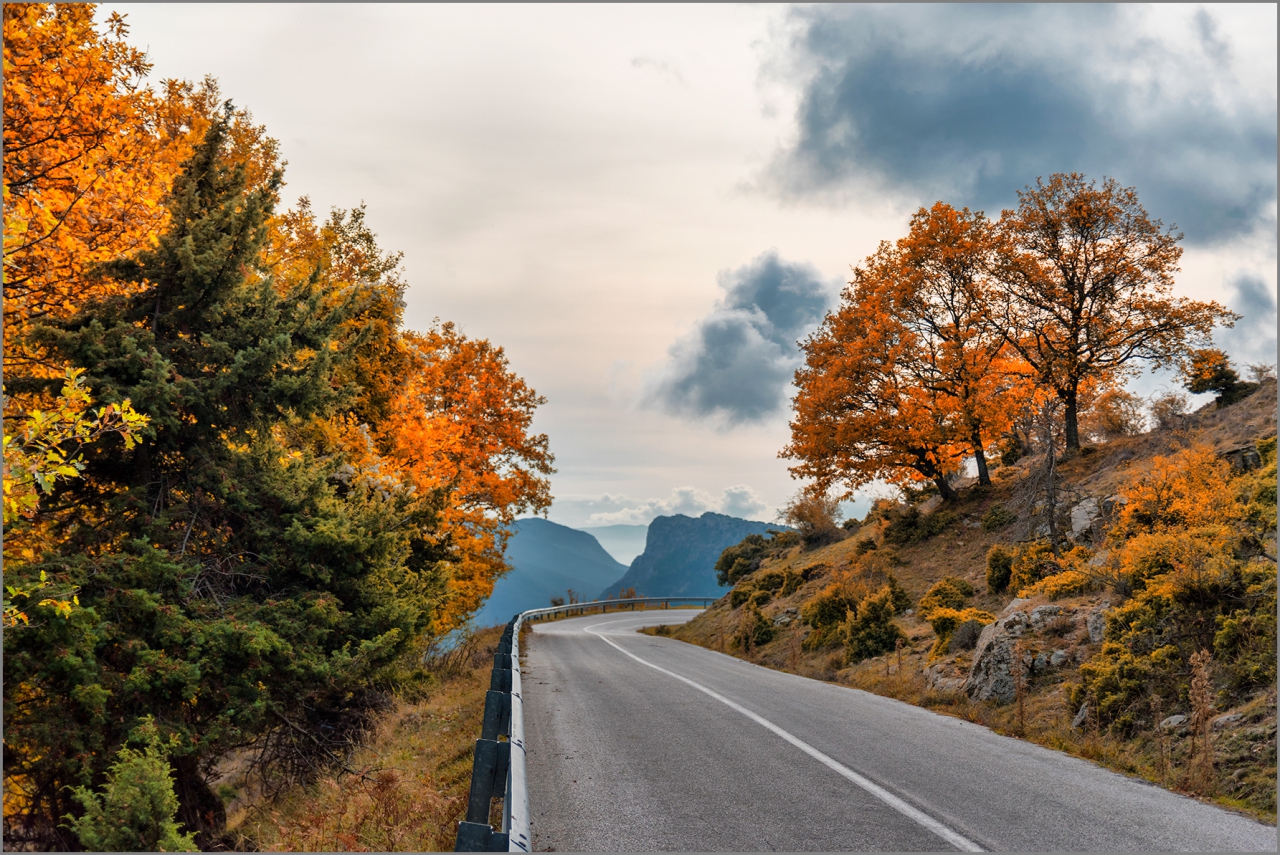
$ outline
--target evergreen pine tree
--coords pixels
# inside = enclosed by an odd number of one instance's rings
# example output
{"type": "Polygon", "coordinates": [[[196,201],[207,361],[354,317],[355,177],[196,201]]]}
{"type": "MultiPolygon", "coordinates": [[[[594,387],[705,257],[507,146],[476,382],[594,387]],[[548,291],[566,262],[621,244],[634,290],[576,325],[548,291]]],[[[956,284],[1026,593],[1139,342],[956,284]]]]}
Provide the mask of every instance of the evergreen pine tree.
{"type": "Polygon", "coordinates": [[[84,369],[95,398],[109,403],[128,398],[151,421],[134,450],[103,441],[87,453],[84,477],[64,486],[47,505],[57,549],[11,570],[79,586],[82,607],[69,620],[46,623],[5,642],[6,771],[30,784],[35,816],[56,827],[74,808],[67,787],[102,784],[112,757],[145,711],[179,744],[172,754],[180,821],[207,847],[225,823],[223,804],[204,782],[217,755],[276,731],[308,733],[292,750],[303,765],[325,740],[421,636],[444,592],[443,546],[428,543],[438,500],[352,473],[339,454],[317,455],[282,445],[282,434],[310,420],[338,417],[358,394],[334,369],[345,356],[329,345],[352,308],[341,299],[322,300],[313,279],[283,293],[258,263],[280,176],[247,190],[243,169],[229,162],[226,120],[215,122],[176,182],[170,199],[171,225],[154,248],[106,266],[101,273],[137,284],[132,295],[88,305],[78,317],[36,333],[51,352],[84,369]]]}

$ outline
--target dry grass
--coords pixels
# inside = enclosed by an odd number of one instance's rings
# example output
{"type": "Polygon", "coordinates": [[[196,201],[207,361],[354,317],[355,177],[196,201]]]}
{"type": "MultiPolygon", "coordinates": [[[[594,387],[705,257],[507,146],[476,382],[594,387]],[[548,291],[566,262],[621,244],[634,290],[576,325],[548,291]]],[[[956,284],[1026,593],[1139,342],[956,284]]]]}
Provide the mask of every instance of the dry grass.
{"type": "MultiPolygon", "coordinates": [[[[251,797],[231,805],[228,826],[246,848],[276,851],[452,851],[458,822],[465,816],[475,740],[479,738],[492,658],[502,628],[482,629],[468,666],[437,684],[423,701],[396,700],[391,710],[379,717],[362,748],[353,757],[350,765],[364,775],[329,774],[310,786],[291,788],[270,801],[251,797]]],[[[231,778],[224,787],[245,783],[231,778]]]]}

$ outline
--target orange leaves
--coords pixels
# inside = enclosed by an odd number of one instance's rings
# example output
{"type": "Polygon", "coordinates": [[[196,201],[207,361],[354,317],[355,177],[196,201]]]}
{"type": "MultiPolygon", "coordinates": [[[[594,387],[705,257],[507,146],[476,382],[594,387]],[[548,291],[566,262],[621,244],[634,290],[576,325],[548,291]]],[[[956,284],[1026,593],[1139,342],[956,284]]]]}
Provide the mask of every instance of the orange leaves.
{"type": "Polygon", "coordinates": [[[953,494],[945,479],[968,453],[982,458],[984,441],[1004,429],[1011,411],[1010,396],[1021,390],[1022,376],[1007,350],[990,306],[991,272],[998,236],[983,216],[938,203],[930,210],[921,209],[912,220],[910,234],[895,244],[885,243],[856,270],[838,311],[804,344],[808,364],[797,373],[796,419],[792,423],[793,441],[782,454],[803,461],[792,473],[816,479],[824,487],[841,479],[854,488],[878,477],[897,483],[924,478],[935,482],[944,496],[953,494]]]}
{"type": "Polygon", "coordinates": [[[502,559],[509,523],[521,512],[544,510],[551,502],[546,476],[554,471],[546,435],[529,434],[534,409],[544,401],[509,369],[504,352],[487,341],[467,339],[449,322],[422,334],[404,333],[403,340],[411,354],[410,371],[386,421],[379,430],[388,457],[420,492],[441,491],[449,496],[435,541],[452,543],[459,554],[449,585],[451,602],[438,628],[442,632],[469,616],[492,591],[494,579],[507,569],[502,559]]]}
{"type": "MultiPolygon", "coordinates": [[[[165,212],[157,203],[168,190],[182,152],[156,128],[156,98],[138,85],[149,68],[144,54],[123,42],[127,27],[117,14],[109,19],[106,36],[94,31],[92,5],[4,4],[4,245],[6,360],[31,358],[12,349],[26,324],[45,316],[66,316],[85,299],[85,274],[93,265],[146,246],[162,228],[165,212]]],[[[106,290],[113,286],[103,283],[94,286],[106,290]]]]}

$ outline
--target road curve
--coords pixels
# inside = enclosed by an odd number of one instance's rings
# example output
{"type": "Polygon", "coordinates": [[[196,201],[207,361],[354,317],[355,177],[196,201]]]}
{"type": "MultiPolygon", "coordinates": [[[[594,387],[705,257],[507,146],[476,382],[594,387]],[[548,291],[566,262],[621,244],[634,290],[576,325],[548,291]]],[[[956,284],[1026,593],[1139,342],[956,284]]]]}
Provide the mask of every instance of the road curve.
{"type": "Polygon", "coordinates": [[[639,626],[683,622],[698,612],[676,611],[598,615],[533,625],[522,666],[531,817],[534,849],[546,851],[941,851],[950,850],[1027,851],[1276,851],[1276,828],[1115,773],[1068,755],[993,733],[986,728],[868,693],[766,669],[689,644],[634,632],[639,626]]]}

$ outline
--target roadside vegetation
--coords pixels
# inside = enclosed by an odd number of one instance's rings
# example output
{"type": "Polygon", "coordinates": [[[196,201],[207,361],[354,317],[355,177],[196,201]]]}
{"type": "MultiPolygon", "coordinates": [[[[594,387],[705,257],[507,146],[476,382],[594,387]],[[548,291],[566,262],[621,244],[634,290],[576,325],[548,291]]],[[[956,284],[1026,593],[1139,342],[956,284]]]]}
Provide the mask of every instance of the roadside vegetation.
{"type": "MultiPolygon", "coordinates": [[[[211,782],[236,757],[250,766],[264,794],[341,776],[349,813],[364,810],[377,820],[425,810],[411,821],[411,839],[353,837],[351,846],[425,846],[433,833],[415,825],[446,820],[452,782],[413,794],[416,777],[454,774],[398,763],[351,779],[353,758],[366,736],[406,717],[440,683],[424,656],[441,637],[466,624],[507,567],[502,551],[515,515],[547,509],[552,458],[546,437],[529,430],[541,398],[509,366],[500,346],[467,337],[447,321],[420,332],[403,328],[406,284],[398,254],[385,251],[358,207],[317,216],[304,196],[285,209],[278,143],[213,82],[148,81],[144,55],[115,13],[101,27],[91,5],[6,4],[4,10],[4,847],[72,851],[82,848],[141,849],[248,845],[227,828],[229,798],[211,782]]],[[[287,845],[347,845],[346,830],[321,838],[282,837],[287,845]]]]}
{"type": "Polygon", "coordinates": [[[1028,526],[1025,492],[1045,463],[1046,451],[1035,448],[1006,464],[993,460],[989,486],[972,477],[955,482],[956,499],[945,503],[934,491],[907,491],[902,501],[879,500],[864,520],[844,523],[842,540],[811,548],[794,537],[773,545],[749,539],[723,553],[730,593],[693,622],[656,631],[793,673],[848,685],[953,715],[1275,822],[1276,811],[1276,385],[1264,377],[1244,399],[1179,415],[1177,424],[1105,438],[1097,433],[1079,454],[1057,462],[1061,488],[1074,498],[1059,509],[1062,532],[1056,553],[1041,522],[1028,526]]]}

